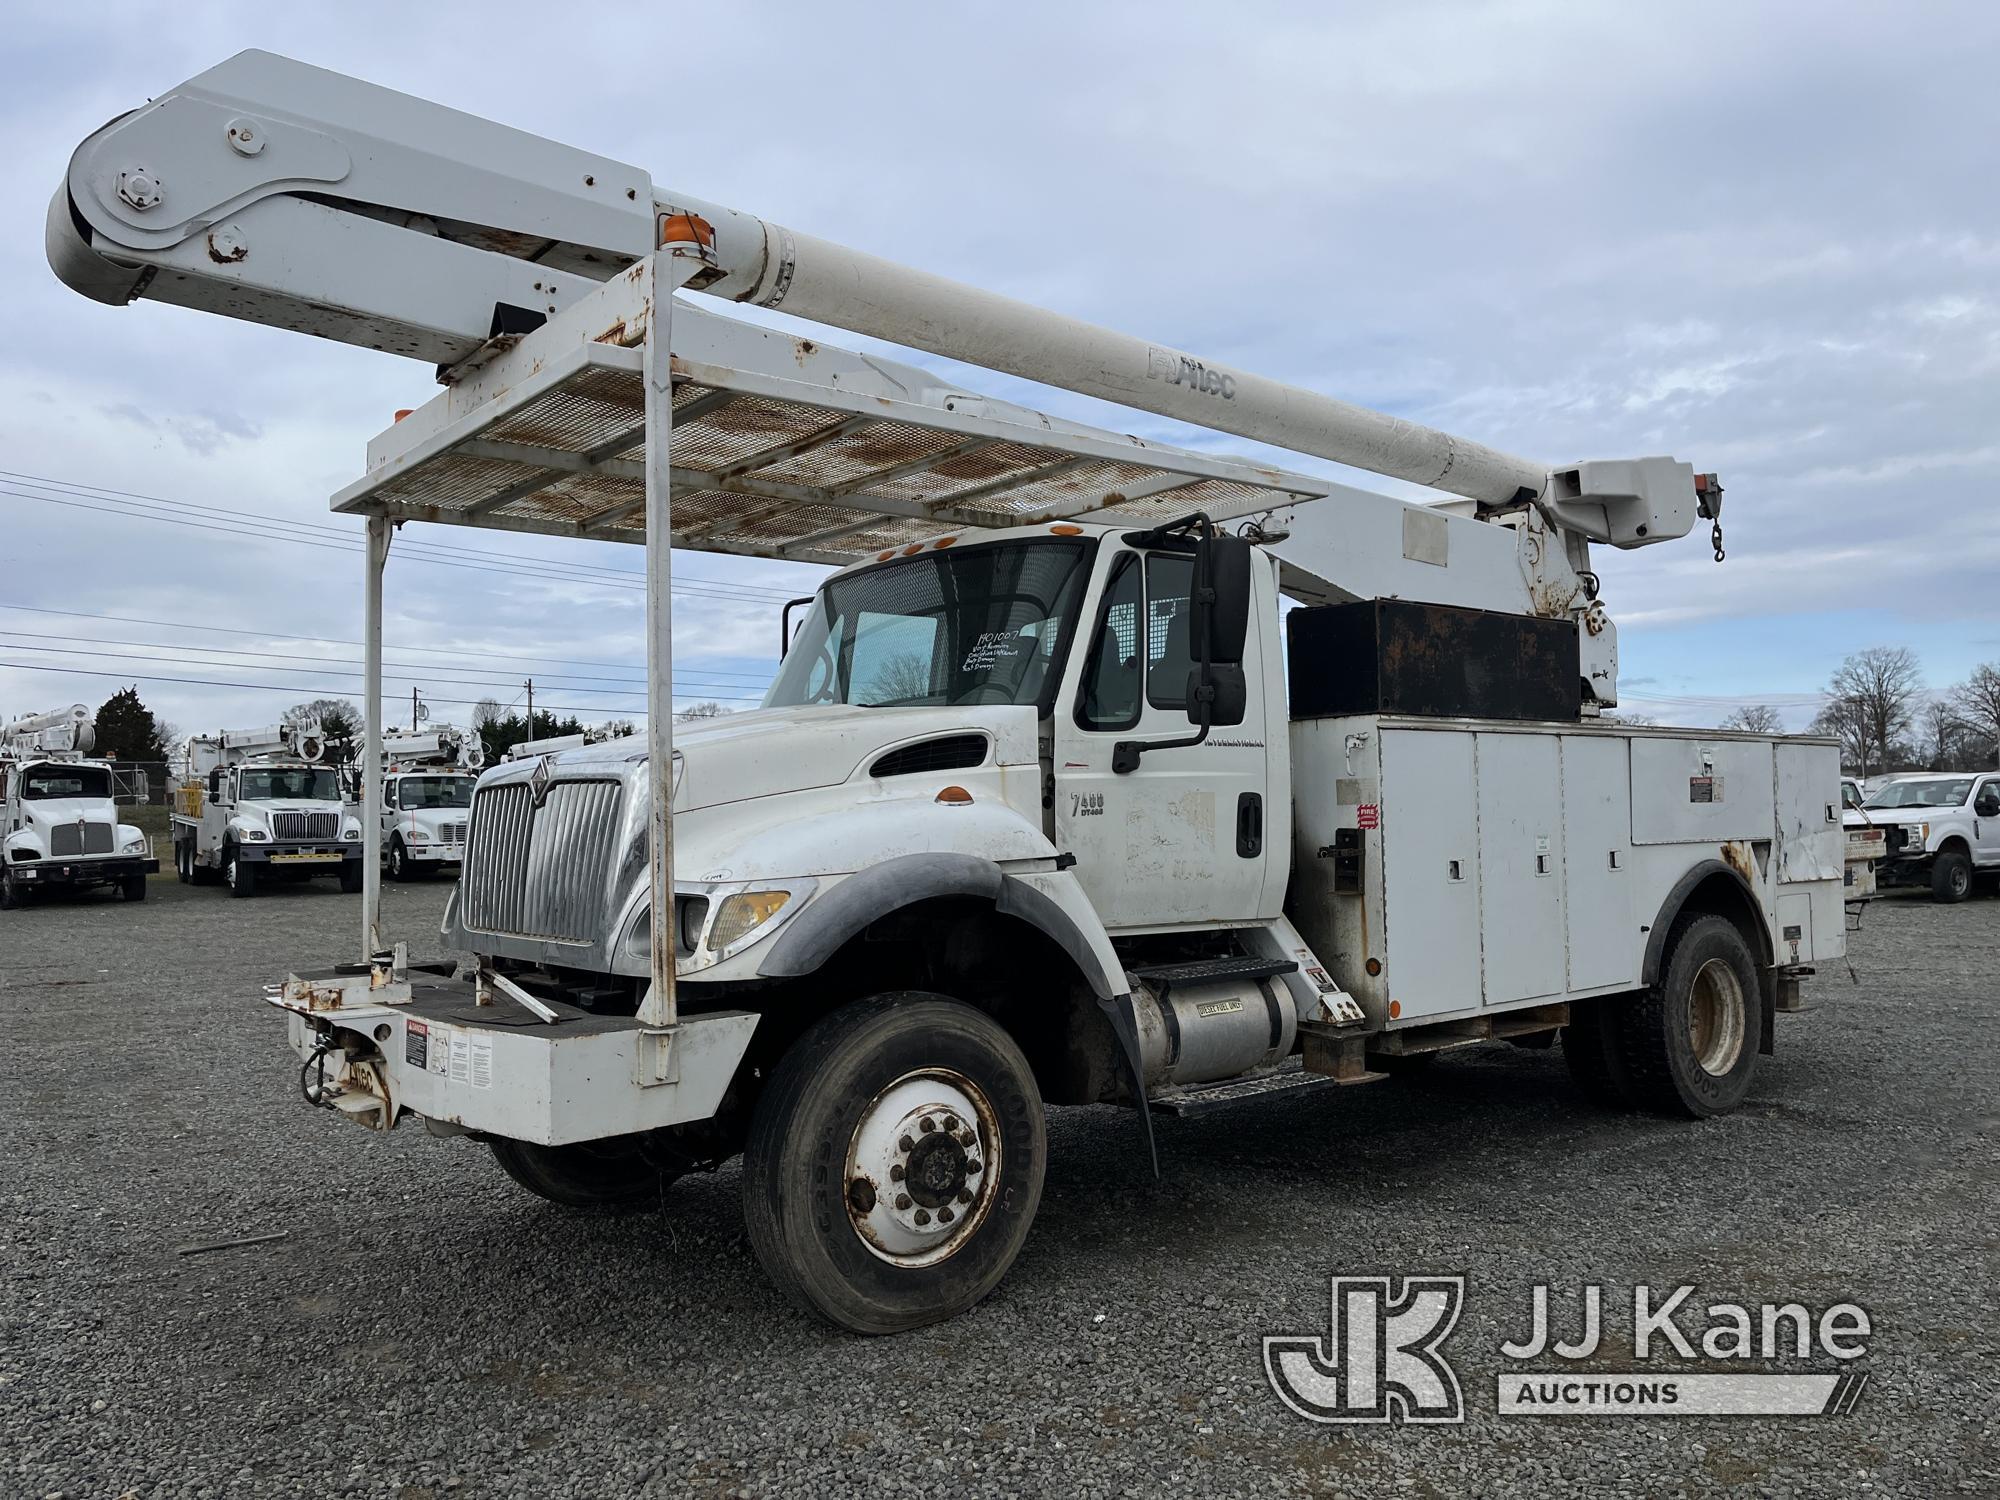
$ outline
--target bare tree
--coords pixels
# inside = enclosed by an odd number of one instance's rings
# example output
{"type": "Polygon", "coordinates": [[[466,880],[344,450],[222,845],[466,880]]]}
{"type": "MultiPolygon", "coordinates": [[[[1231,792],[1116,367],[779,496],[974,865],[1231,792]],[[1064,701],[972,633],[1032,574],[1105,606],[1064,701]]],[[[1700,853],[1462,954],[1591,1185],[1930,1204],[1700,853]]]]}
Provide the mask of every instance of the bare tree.
{"type": "Polygon", "coordinates": [[[1952,690],[1951,699],[1953,707],[1966,725],[1968,737],[1976,741],[1972,748],[1978,757],[1977,764],[1983,766],[1989,759],[2000,766],[2000,664],[1986,663],[1974,668],[1968,680],[1952,690]]]}
{"type": "Polygon", "coordinates": [[[717,702],[710,700],[692,704],[676,712],[675,717],[678,722],[689,722],[720,717],[728,714],[732,711],[717,702]]]}
{"type": "Polygon", "coordinates": [[[1656,726],[1661,722],[1654,716],[1637,712],[1620,711],[1606,711],[1599,716],[1603,721],[1643,727],[1656,726]]]}
{"type": "Polygon", "coordinates": [[[1856,734],[1857,758],[1866,776],[1868,766],[1886,767],[1894,747],[1911,733],[1923,688],[1921,667],[1914,653],[1905,647],[1872,647],[1847,657],[1829,683],[1830,709],[1839,702],[1843,741],[1856,734]]]}
{"type": "Polygon", "coordinates": [[[1866,779],[1882,767],[1873,754],[1873,746],[1866,725],[1855,704],[1848,699],[1830,698],[1811,723],[1809,733],[1839,740],[1843,767],[1866,779]]]}
{"type": "Polygon", "coordinates": [[[480,699],[473,705],[470,716],[472,727],[477,730],[498,722],[503,718],[504,712],[497,700],[489,697],[480,699]]]}
{"type": "Polygon", "coordinates": [[[1734,710],[1721,721],[1720,728],[1762,734],[1783,734],[1783,723],[1778,713],[1771,705],[1743,705],[1734,710]]]}
{"type": "Polygon", "coordinates": [[[928,697],[933,690],[931,681],[932,663],[928,658],[915,653],[901,653],[881,661],[865,691],[874,702],[891,702],[928,697]]]}

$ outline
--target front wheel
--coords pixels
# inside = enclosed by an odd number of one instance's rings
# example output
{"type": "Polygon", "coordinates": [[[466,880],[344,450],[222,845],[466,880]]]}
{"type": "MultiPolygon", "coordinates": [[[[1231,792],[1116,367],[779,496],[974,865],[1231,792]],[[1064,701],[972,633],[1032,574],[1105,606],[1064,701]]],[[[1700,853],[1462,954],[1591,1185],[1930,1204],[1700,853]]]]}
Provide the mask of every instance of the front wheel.
{"type": "Polygon", "coordinates": [[[1710,914],[1682,920],[1671,935],[1660,981],[1634,998],[1623,1027],[1624,1053],[1634,1094],[1640,1103],[1658,1112],[1700,1118],[1731,1112],[1745,1099],[1755,1067],[1764,1014],[1755,961],[1742,932],[1728,918],[1710,914]]]}
{"type": "Polygon", "coordinates": [[[750,1240],[768,1275],[796,1303],[837,1326],[862,1334],[896,1333],[955,1316],[989,1293],[1012,1264],[1027,1236],[1039,1200],[1047,1153],[1042,1101],[1031,1071],[1015,1042],[987,1015],[941,995],[904,991],[875,996],[828,1015],[799,1039],[775,1068],[757,1106],[745,1150],[744,1205],[750,1240]]]}
{"type": "Polygon", "coordinates": [[[232,846],[225,851],[223,879],[233,897],[246,898],[256,895],[258,884],[258,870],[254,865],[240,859],[237,850],[232,846]]]}
{"type": "Polygon", "coordinates": [[[676,1174],[656,1166],[636,1140],[620,1138],[552,1147],[496,1137],[489,1143],[495,1159],[512,1180],[538,1196],[567,1208],[628,1209],[657,1201],[676,1174]]]}
{"type": "Polygon", "coordinates": [[[147,893],[147,878],[143,873],[122,877],[120,884],[120,895],[125,902],[140,902],[145,900],[147,893]]]}
{"type": "Polygon", "coordinates": [[[1970,896],[1972,888],[1972,867],[1969,856],[1954,848],[1941,853],[1934,858],[1931,874],[1931,886],[1934,899],[1940,903],[1953,904],[1963,902],[1970,896]]]}
{"type": "Polygon", "coordinates": [[[183,840],[177,840],[174,845],[175,869],[178,882],[185,885],[194,884],[191,842],[183,840]]]}
{"type": "Polygon", "coordinates": [[[387,872],[391,880],[399,882],[409,879],[411,872],[409,860],[400,837],[392,837],[387,859],[387,872]]]}
{"type": "Polygon", "coordinates": [[[364,874],[359,861],[345,861],[339,873],[339,889],[346,894],[354,894],[363,891],[364,874]]]}
{"type": "Polygon", "coordinates": [[[22,904],[23,894],[11,870],[0,871],[0,910],[15,910],[22,904]]]}

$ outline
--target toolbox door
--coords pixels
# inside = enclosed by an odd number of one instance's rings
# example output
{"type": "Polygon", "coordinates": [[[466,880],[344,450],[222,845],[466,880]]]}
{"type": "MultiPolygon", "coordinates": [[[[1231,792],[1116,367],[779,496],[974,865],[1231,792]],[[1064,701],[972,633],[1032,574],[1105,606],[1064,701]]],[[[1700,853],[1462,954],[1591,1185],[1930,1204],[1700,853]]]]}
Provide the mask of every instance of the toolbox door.
{"type": "Polygon", "coordinates": [[[1552,734],[1481,733],[1477,737],[1478,813],[1484,1003],[1490,1006],[1563,993],[1566,981],[1563,884],[1563,840],[1558,739],[1552,734]]]}
{"type": "Polygon", "coordinates": [[[1383,931],[1386,951],[1381,957],[1388,998],[1397,1006],[1394,1022],[1475,1009],[1480,1003],[1480,916],[1473,736],[1466,732],[1392,729],[1381,734],[1382,801],[1378,829],[1362,836],[1380,841],[1384,895],[1383,931]]]}

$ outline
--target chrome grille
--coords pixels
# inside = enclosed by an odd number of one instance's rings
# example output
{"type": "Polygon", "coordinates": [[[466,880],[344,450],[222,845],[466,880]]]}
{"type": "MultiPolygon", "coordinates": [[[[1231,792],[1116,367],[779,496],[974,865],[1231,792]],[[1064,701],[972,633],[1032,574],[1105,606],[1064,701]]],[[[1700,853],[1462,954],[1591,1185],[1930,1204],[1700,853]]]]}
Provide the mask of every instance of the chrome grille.
{"type": "Polygon", "coordinates": [[[443,843],[462,843],[466,837],[467,823],[463,821],[443,823],[440,827],[440,838],[443,843]]]}
{"type": "Polygon", "coordinates": [[[333,839],[339,836],[339,815],[331,812],[278,812],[271,815],[273,838],[280,840],[333,839]]]}
{"type": "Polygon", "coordinates": [[[478,931],[585,943],[597,938],[604,916],[605,890],[616,837],[620,784],[614,780],[562,781],[549,785],[543,806],[536,809],[527,783],[515,783],[481,790],[476,796],[461,884],[465,926],[478,931]]]}
{"type": "Polygon", "coordinates": [[[50,851],[53,856],[69,856],[87,854],[103,854],[112,852],[114,839],[112,825],[101,822],[59,824],[51,829],[50,851]]]}

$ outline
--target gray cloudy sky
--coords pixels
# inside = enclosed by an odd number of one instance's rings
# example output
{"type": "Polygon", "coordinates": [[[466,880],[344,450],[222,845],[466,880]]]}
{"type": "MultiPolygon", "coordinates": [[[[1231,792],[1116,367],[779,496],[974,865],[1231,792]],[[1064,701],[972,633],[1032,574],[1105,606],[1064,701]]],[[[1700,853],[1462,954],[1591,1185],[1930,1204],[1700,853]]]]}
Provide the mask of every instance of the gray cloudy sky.
{"type": "MultiPolygon", "coordinates": [[[[42,216],[73,146],[102,122],[248,45],[283,52],[634,163],[669,185],[910,263],[1551,461],[1667,451],[1724,476],[1729,560],[1716,567],[1702,538],[1599,559],[1623,643],[1627,707],[1704,723],[1738,699],[1787,703],[1796,726],[1842,653],[1873,644],[1911,645],[1938,687],[2000,654],[2000,201],[1992,190],[2000,9],[1981,5],[1240,5],[611,7],[343,5],[272,8],[112,5],[21,9],[5,31],[0,261],[8,293],[0,388],[0,714],[102,698],[124,681],[183,729],[270,721],[289,702],[356,686],[360,605],[356,523],[327,515],[326,496],[359,473],[367,436],[435,391],[425,366],[150,303],[106,309],[60,287],[43,260],[42,216]],[[309,523],[318,546],[273,538],[269,525],[183,509],[173,523],[108,512],[162,510],[106,490],[309,523]]],[[[479,696],[510,702],[532,671],[539,701],[604,717],[636,710],[637,580],[576,572],[641,566],[634,549],[410,527],[469,567],[399,556],[390,566],[389,658],[455,718],[479,696]]],[[[694,555],[676,617],[682,695],[748,704],[772,670],[776,600],[808,588],[820,569],[694,555]]],[[[971,386],[1132,431],[1189,440],[1168,425],[988,375],[959,374],[971,386]]]]}

